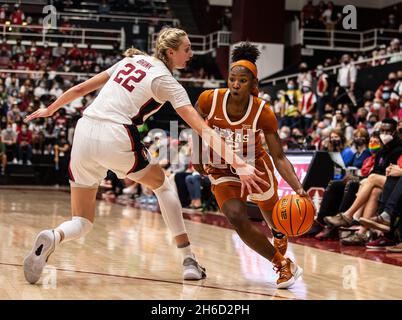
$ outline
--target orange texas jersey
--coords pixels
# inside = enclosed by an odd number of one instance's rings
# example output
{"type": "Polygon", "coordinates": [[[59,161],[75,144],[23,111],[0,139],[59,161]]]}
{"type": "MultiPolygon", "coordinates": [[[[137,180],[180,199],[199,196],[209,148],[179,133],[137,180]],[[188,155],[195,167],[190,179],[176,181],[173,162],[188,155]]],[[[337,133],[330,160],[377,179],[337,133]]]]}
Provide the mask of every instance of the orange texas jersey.
{"type": "MultiPolygon", "coordinates": [[[[264,132],[273,133],[277,132],[278,126],[276,116],[269,106],[262,100],[254,96],[250,95],[247,111],[241,119],[237,121],[231,121],[227,112],[227,103],[230,91],[228,88],[203,91],[198,100],[198,105],[202,113],[207,116],[206,120],[208,125],[216,131],[225,140],[227,144],[232,146],[233,151],[243,155],[245,159],[253,161],[263,156],[265,151],[262,145],[260,134],[261,130],[264,132]]],[[[210,153],[210,165],[215,168],[219,168],[223,169],[227,168],[223,159],[213,152],[210,153]]]]}

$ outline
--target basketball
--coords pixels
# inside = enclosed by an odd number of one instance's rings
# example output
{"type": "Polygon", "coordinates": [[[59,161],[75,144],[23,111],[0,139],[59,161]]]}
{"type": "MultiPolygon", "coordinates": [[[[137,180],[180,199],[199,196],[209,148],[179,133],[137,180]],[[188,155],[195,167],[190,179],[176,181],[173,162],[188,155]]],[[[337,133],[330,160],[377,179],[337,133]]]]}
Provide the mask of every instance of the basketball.
{"type": "Polygon", "coordinates": [[[315,215],[315,208],[312,202],[309,198],[291,194],[283,197],[275,204],[272,215],[272,219],[276,230],[288,236],[299,236],[309,231],[313,223],[315,215]]]}

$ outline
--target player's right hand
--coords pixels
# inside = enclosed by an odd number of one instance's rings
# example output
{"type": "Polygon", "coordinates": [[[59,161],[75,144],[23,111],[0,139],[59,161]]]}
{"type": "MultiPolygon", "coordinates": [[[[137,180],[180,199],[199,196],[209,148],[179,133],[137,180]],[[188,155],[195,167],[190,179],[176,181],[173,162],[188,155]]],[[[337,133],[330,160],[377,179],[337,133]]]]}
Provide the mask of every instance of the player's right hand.
{"type": "Polygon", "coordinates": [[[270,184],[266,181],[259,177],[258,175],[262,176],[265,174],[254,167],[248,164],[246,164],[246,165],[236,169],[236,172],[239,177],[241,181],[241,196],[242,198],[246,189],[248,192],[248,194],[255,193],[254,191],[253,193],[253,188],[259,193],[264,193],[258,184],[261,184],[270,187],[270,184]]]}
{"type": "Polygon", "coordinates": [[[26,117],[25,116],[24,122],[28,122],[34,119],[44,117],[48,117],[52,115],[54,113],[47,108],[40,108],[31,114],[26,117]]]}

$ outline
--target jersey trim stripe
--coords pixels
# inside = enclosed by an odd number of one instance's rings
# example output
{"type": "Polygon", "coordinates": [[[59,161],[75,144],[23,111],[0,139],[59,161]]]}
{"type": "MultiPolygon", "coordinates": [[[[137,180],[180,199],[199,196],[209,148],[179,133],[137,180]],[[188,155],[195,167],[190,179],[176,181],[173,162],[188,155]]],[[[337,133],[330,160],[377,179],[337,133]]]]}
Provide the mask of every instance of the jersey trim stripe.
{"type": "Polygon", "coordinates": [[[71,168],[71,160],[70,160],[68,168],[69,179],[74,182],[75,182],[75,179],[72,173],[71,168]]]}
{"type": "Polygon", "coordinates": [[[130,139],[131,147],[132,152],[133,150],[134,156],[134,163],[131,169],[126,173],[127,175],[131,173],[136,172],[145,168],[149,163],[145,153],[146,149],[145,148],[141,142],[140,137],[140,135],[136,126],[134,125],[124,125],[130,139]]]}
{"type": "Polygon", "coordinates": [[[215,89],[214,92],[212,104],[210,112],[207,118],[208,120],[211,119],[215,111],[216,105],[218,94],[218,89],[215,89]]]}
{"type": "Polygon", "coordinates": [[[231,121],[227,113],[227,101],[229,96],[230,90],[227,90],[227,92],[225,94],[222,105],[223,113],[226,120],[229,124],[234,126],[243,123],[249,116],[251,112],[253,104],[253,96],[250,95],[246,113],[244,115],[240,120],[236,121],[231,121]]]}
{"type": "Polygon", "coordinates": [[[258,121],[265,104],[265,101],[261,101],[259,108],[254,119],[252,128],[255,133],[257,130],[257,123],[258,121]]]}
{"type": "Polygon", "coordinates": [[[217,179],[214,179],[212,175],[209,175],[209,179],[210,179],[212,185],[216,185],[221,183],[230,182],[236,182],[241,183],[241,180],[238,178],[231,176],[224,176],[217,179]]]}
{"type": "Polygon", "coordinates": [[[161,104],[153,99],[154,98],[151,98],[141,106],[137,115],[134,116],[131,120],[134,125],[141,125],[144,123],[144,119],[146,115],[154,113],[161,107],[161,104]]]}

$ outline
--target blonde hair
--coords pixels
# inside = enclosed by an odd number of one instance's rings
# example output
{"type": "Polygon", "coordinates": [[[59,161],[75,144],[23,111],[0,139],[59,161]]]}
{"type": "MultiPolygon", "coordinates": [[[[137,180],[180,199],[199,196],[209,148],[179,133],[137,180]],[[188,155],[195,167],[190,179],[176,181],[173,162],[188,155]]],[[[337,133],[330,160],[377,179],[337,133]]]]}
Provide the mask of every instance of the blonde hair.
{"type": "Polygon", "coordinates": [[[188,35],[183,29],[174,28],[166,27],[168,28],[163,28],[160,32],[156,41],[155,50],[154,56],[164,62],[167,67],[171,69],[169,61],[167,54],[167,50],[170,48],[176,51],[182,43],[182,38],[188,35]]]}
{"type": "Polygon", "coordinates": [[[136,48],[132,47],[130,48],[129,48],[122,54],[126,57],[131,57],[135,55],[147,55],[146,53],[136,48]]]}

